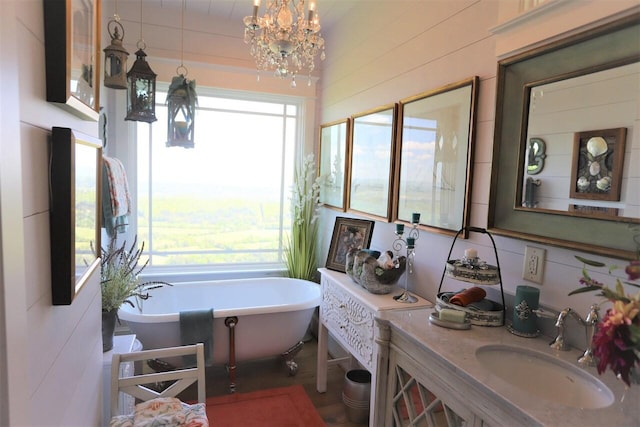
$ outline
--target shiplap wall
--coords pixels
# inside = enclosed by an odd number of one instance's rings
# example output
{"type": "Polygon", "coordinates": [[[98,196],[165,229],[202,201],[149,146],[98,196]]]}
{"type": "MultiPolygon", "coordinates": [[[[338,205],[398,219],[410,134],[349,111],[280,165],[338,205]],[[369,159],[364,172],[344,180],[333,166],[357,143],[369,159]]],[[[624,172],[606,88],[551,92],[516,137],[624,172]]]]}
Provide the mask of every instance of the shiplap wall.
{"type": "MultiPolygon", "coordinates": [[[[4,420],[10,425],[51,426],[83,426],[98,425],[101,407],[102,356],[101,352],[99,274],[94,274],[70,306],[51,306],[50,275],[48,144],[52,126],[69,127],[97,137],[97,123],[83,121],[45,101],[44,35],[42,2],[38,0],[23,0],[7,6],[13,25],[11,35],[2,30],[3,43],[14,43],[15,49],[13,56],[2,58],[3,65],[10,63],[17,67],[17,78],[11,82],[18,89],[14,92],[4,92],[1,101],[4,109],[11,108],[18,118],[16,139],[1,141],[5,147],[15,144],[20,152],[21,163],[15,166],[21,176],[10,183],[2,182],[3,190],[17,190],[22,194],[20,210],[21,216],[20,224],[13,230],[3,227],[3,234],[22,230],[21,234],[14,234],[13,247],[25,269],[10,283],[5,283],[5,304],[12,306],[10,311],[21,310],[20,314],[7,321],[11,334],[18,334],[22,339],[7,341],[7,351],[10,356],[21,355],[22,360],[17,361],[9,357],[9,371],[20,376],[20,380],[10,383],[8,413],[4,420]],[[21,295],[6,290],[19,287],[23,290],[21,295]]],[[[11,259],[3,253],[3,260],[11,259]]]]}
{"type": "Polygon", "coordinates": [[[527,138],[538,137],[544,140],[547,146],[545,164],[542,172],[531,177],[541,180],[541,184],[535,191],[538,207],[542,208],[566,211],[571,204],[605,207],[618,209],[621,216],[640,218],[640,193],[637,188],[640,181],[640,165],[637,158],[640,151],[640,136],[634,126],[638,118],[637,106],[640,89],[640,67],[637,63],[595,74],[539,87],[531,90],[536,96],[532,103],[527,138]],[[624,148],[626,162],[623,166],[621,179],[622,187],[619,201],[604,201],[577,199],[570,199],[569,190],[576,183],[571,181],[571,166],[575,160],[574,145],[574,133],[625,127],[627,132],[624,148]]]}

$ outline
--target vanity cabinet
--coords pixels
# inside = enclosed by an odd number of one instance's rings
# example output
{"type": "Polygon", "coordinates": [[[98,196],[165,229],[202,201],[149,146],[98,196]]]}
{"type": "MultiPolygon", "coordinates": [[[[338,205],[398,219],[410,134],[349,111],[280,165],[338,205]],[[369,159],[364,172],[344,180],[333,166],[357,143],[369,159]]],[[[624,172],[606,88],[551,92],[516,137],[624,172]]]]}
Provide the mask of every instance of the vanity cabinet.
{"type": "MultiPolygon", "coordinates": [[[[418,361],[413,356],[394,345],[389,356],[389,366],[386,383],[387,393],[381,405],[385,407],[384,422],[376,425],[393,426],[416,426],[479,427],[491,425],[486,423],[465,404],[466,400],[457,400],[454,393],[460,384],[448,382],[439,376],[437,370],[438,366],[431,361],[426,364],[424,360],[418,361]]],[[[474,397],[469,395],[469,399],[474,397]]]]}
{"type": "Polygon", "coordinates": [[[401,293],[402,289],[398,287],[388,294],[372,294],[349,278],[346,274],[321,268],[321,288],[322,300],[320,306],[320,318],[318,332],[317,377],[317,391],[326,392],[327,372],[328,364],[339,363],[345,359],[328,359],[328,340],[329,334],[357,361],[372,374],[372,385],[370,405],[371,410],[370,423],[373,427],[373,412],[375,408],[375,387],[377,375],[377,353],[375,319],[381,312],[395,310],[408,310],[420,308],[431,307],[432,303],[419,297],[417,303],[402,303],[394,300],[393,296],[401,293]]]}
{"type": "MultiPolygon", "coordinates": [[[[376,414],[375,426],[410,426],[485,427],[495,425],[531,425],[531,420],[524,419],[506,407],[492,402],[492,396],[483,386],[460,375],[460,371],[447,360],[432,352],[426,342],[417,341],[403,332],[405,328],[420,328],[420,323],[425,328],[439,328],[428,324],[426,313],[432,310],[421,310],[414,315],[404,316],[401,322],[378,321],[378,334],[379,354],[377,391],[380,397],[379,409],[376,414]]],[[[453,341],[469,331],[443,330],[446,341],[453,341]]],[[[453,351],[453,342],[448,342],[453,351]]]]}

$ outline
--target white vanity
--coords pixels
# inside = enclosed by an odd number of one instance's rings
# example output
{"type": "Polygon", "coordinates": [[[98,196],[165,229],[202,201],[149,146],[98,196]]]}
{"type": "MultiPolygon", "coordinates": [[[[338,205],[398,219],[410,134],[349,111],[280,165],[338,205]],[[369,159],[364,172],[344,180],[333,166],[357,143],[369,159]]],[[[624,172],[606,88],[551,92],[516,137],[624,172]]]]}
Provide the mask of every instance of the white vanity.
{"type": "Polygon", "coordinates": [[[372,374],[372,383],[370,411],[370,425],[375,426],[373,413],[375,406],[375,389],[377,370],[377,347],[375,343],[375,317],[382,312],[400,310],[412,311],[416,309],[434,306],[431,302],[419,297],[417,303],[401,303],[392,298],[404,291],[399,287],[388,294],[381,295],[371,293],[356,283],[344,273],[320,268],[322,292],[322,300],[320,306],[320,318],[318,334],[317,367],[317,390],[325,393],[327,386],[327,368],[330,363],[339,363],[342,359],[328,359],[328,332],[332,335],[341,346],[366,369],[372,374]]]}
{"type": "Polygon", "coordinates": [[[575,426],[611,425],[622,426],[640,425],[640,385],[634,385],[626,391],[623,383],[608,371],[602,375],[597,374],[596,368],[581,368],[576,362],[581,351],[555,351],[549,347],[547,338],[524,338],[513,335],[504,327],[473,327],[468,330],[445,329],[430,323],[428,319],[433,308],[408,311],[381,313],[377,321],[377,402],[372,425],[379,426],[413,425],[484,426],[575,426]],[[512,356],[520,354],[536,356],[519,365],[512,356]],[[583,388],[575,387],[578,380],[587,385],[583,388]],[[543,363],[560,367],[548,369],[543,363]],[[515,371],[511,369],[514,362],[518,367],[515,371]]]}

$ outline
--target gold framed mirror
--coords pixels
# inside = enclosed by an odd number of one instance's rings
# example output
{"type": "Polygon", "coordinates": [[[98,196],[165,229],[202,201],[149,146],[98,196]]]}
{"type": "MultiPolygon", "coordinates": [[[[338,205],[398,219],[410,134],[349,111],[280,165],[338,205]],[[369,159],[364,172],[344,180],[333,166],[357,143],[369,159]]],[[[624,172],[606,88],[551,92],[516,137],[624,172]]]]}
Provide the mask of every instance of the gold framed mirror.
{"type": "MultiPolygon", "coordinates": [[[[635,189],[640,181],[640,167],[637,156],[633,156],[640,148],[640,131],[637,127],[638,109],[640,93],[637,86],[615,89],[633,97],[626,107],[630,120],[619,115],[590,114],[588,110],[567,106],[579,120],[569,120],[567,115],[560,117],[558,111],[547,116],[545,121],[557,125],[554,130],[546,131],[543,120],[531,131],[530,122],[537,120],[530,114],[550,92],[544,86],[550,84],[565,84],[576,78],[592,79],[597,73],[639,63],[640,59],[640,14],[635,14],[498,62],[496,120],[488,224],[489,230],[496,234],[621,258],[630,259],[636,257],[640,232],[640,216],[630,214],[611,218],[612,212],[633,212],[640,204],[635,189]],[[584,132],[626,128],[624,155],[618,168],[622,182],[620,200],[599,201],[570,198],[571,161],[577,135],[584,132]],[[552,186],[551,171],[557,169],[554,164],[565,169],[563,189],[567,197],[562,200],[563,209],[538,207],[525,194],[528,187],[535,187],[536,198],[544,197],[544,191],[552,186]],[[533,179],[527,180],[527,143],[534,136],[546,142],[544,170],[533,179]],[[559,138],[569,142],[560,149],[555,145],[554,138],[559,138]],[[559,151],[563,151],[562,157],[555,158],[559,151]]],[[[579,91],[582,97],[579,105],[591,105],[588,96],[598,97],[598,93],[583,86],[579,91]]],[[[575,101],[576,95],[560,97],[565,101],[575,101]]]]}

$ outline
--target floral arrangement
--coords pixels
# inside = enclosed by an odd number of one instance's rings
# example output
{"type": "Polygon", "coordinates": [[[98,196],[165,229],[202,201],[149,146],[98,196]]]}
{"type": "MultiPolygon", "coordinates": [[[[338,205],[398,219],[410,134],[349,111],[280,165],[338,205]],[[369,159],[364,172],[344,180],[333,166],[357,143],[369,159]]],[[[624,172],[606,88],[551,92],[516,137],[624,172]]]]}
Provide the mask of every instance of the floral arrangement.
{"type": "MultiPolygon", "coordinates": [[[[577,256],[575,257],[584,264],[580,281],[583,286],[569,293],[569,295],[593,291],[598,291],[600,296],[604,297],[614,305],[606,311],[602,321],[598,326],[592,342],[594,354],[598,359],[597,370],[600,375],[608,368],[629,387],[632,381],[638,382],[638,369],[640,369],[640,291],[634,295],[626,294],[621,280],[617,277],[614,290],[592,278],[589,274],[586,266],[599,267],[607,267],[604,263],[577,256]]],[[[625,269],[629,282],[625,280],[625,284],[640,288],[639,284],[631,282],[640,278],[640,261],[636,260],[630,262],[625,269]]],[[[619,267],[609,266],[609,274],[619,267]]]]}
{"type": "Polygon", "coordinates": [[[309,280],[313,280],[316,272],[316,245],[318,229],[318,213],[320,206],[319,198],[320,188],[320,178],[316,177],[315,157],[311,154],[305,158],[301,167],[295,171],[291,202],[292,210],[292,228],[284,249],[284,256],[289,277],[309,280]]]}
{"type": "Polygon", "coordinates": [[[136,249],[137,243],[137,235],[128,250],[126,240],[120,247],[116,247],[116,239],[111,239],[107,248],[101,247],[101,280],[102,302],[102,311],[107,312],[118,309],[122,304],[127,303],[134,307],[131,297],[141,300],[147,300],[150,296],[149,291],[166,285],[171,286],[169,283],[158,281],[140,283],[138,276],[148,264],[148,259],[140,267],[139,262],[144,250],[144,241],[139,249],[136,249]]]}

